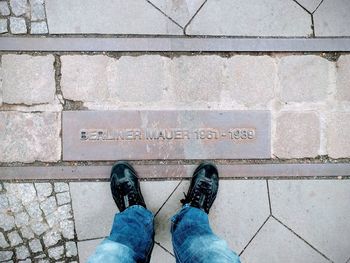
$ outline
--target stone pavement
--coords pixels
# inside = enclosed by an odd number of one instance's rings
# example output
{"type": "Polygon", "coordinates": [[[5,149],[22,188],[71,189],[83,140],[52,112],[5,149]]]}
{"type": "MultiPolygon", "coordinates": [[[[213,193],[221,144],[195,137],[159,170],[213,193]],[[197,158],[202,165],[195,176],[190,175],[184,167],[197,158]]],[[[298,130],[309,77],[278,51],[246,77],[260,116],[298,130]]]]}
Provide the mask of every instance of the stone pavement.
{"type": "Polygon", "coordinates": [[[236,0],[194,0],[190,1],[180,0],[176,1],[166,0],[126,0],[104,1],[102,5],[99,0],[81,0],[0,0],[0,34],[11,35],[29,34],[36,35],[82,34],[143,35],[162,35],[215,36],[268,37],[329,37],[350,36],[350,2],[345,0],[251,0],[242,1],[236,0]]]}
{"type": "MultiPolygon", "coordinates": [[[[211,226],[217,234],[227,240],[229,246],[237,252],[244,263],[265,262],[273,263],[282,262],[320,263],[325,262],[348,263],[350,258],[350,223],[349,219],[350,181],[346,180],[221,180],[218,197],[210,213],[211,226]]],[[[117,210],[110,193],[109,182],[61,182],[47,183],[0,183],[0,262],[78,262],[85,262],[96,246],[109,233],[114,215],[117,210]]],[[[151,262],[175,263],[170,238],[170,217],[181,207],[179,202],[189,185],[189,181],[141,181],[141,187],[149,209],[155,214],[156,242],[151,262]]]]}

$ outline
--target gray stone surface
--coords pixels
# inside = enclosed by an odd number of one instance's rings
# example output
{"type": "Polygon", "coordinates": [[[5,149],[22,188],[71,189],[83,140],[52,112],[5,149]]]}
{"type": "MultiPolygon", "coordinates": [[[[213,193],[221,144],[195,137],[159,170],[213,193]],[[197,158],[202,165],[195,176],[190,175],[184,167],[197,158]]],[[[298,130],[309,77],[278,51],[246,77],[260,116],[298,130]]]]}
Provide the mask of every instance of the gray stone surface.
{"type": "Polygon", "coordinates": [[[350,27],[348,26],[350,22],[350,2],[342,0],[333,0],[331,1],[324,1],[317,10],[314,14],[314,18],[315,34],[317,36],[350,36],[350,27]]]}
{"type": "Polygon", "coordinates": [[[25,34],[27,33],[27,29],[25,21],[25,19],[20,17],[21,18],[15,17],[11,17],[10,20],[10,29],[12,34],[25,34]]]}
{"type": "Polygon", "coordinates": [[[57,210],[57,205],[55,197],[52,196],[42,202],[40,205],[40,209],[41,208],[43,212],[46,216],[52,213],[57,210]]]}
{"type": "MultiPolygon", "coordinates": [[[[31,21],[33,21],[44,20],[46,17],[45,13],[44,0],[29,0],[31,11],[31,21]]],[[[32,26],[33,28],[33,24],[32,22],[32,26]]]]}
{"type": "Polygon", "coordinates": [[[46,199],[46,197],[50,196],[52,192],[52,185],[49,183],[35,183],[35,188],[40,201],[46,199]]]}
{"type": "Polygon", "coordinates": [[[63,246],[60,246],[56,247],[48,249],[48,253],[50,258],[57,260],[63,257],[64,253],[64,248],[63,246]]]}
{"type": "Polygon", "coordinates": [[[258,181],[228,180],[221,180],[220,185],[219,192],[216,200],[210,212],[209,216],[212,228],[217,235],[226,240],[231,249],[232,249],[239,254],[266,220],[270,214],[268,195],[266,182],[262,180],[258,181]]]}
{"type": "Polygon", "coordinates": [[[78,248],[79,258],[80,262],[87,262],[88,259],[90,255],[94,252],[97,245],[101,243],[103,239],[95,239],[91,240],[78,242],[78,248]]]}
{"type": "Polygon", "coordinates": [[[170,75],[171,81],[170,85],[171,85],[173,96],[171,100],[179,102],[188,105],[188,103],[201,102],[208,102],[219,101],[221,92],[225,83],[223,72],[225,67],[225,59],[214,55],[207,55],[203,56],[182,56],[174,58],[171,67],[170,75]]]}
{"type": "Polygon", "coordinates": [[[43,249],[39,239],[34,239],[30,241],[29,244],[30,249],[32,253],[35,253],[43,251],[43,249]]]}
{"type": "Polygon", "coordinates": [[[154,4],[166,14],[174,20],[179,24],[184,27],[187,24],[197,11],[204,2],[204,0],[193,0],[189,1],[183,0],[175,1],[169,0],[163,1],[165,0],[152,0],[150,1],[154,4]]]}
{"type": "Polygon", "coordinates": [[[62,192],[64,193],[60,193],[56,194],[57,204],[60,205],[66,204],[70,202],[71,201],[69,192],[62,192]]]}
{"type": "Polygon", "coordinates": [[[29,239],[30,239],[34,238],[34,234],[32,230],[29,226],[25,226],[21,228],[20,231],[20,232],[24,238],[29,239]]]}
{"type": "Polygon", "coordinates": [[[76,243],[72,241],[65,243],[66,252],[66,256],[69,257],[76,256],[78,253],[76,243]]]}
{"type": "Polygon", "coordinates": [[[24,15],[28,10],[27,0],[10,0],[10,3],[11,9],[14,15],[19,16],[24,15]]]}
{"type": "Polygon", "coordinates": [[[4,235],[2,235],[4,234],[0,232],[0,248],[5,248],[9,247],[9,244],[6,240],[4,235]]]}
{"type": "Polygon", "coordinates": [[[337,82],[336,89],[336,99],[340,101],[346,101],[350,102],[350,81],[349,77],[350,73],[350,55],[341,55],[338,60],[336,64],[337,66],[337,77],[336,84],[337,82]]]}
{"type": "Polygon", "coordinates": [[[19,227],[26,226],[29,222],[29,217],[27,213],[23,212],[16,214],[15,217],[15,223],[17,227],[19,227]]]}
{"type": "Polygon", "coordinates": [[[17,259],[25,259],[30,256],[30,253],[27,247],[25,246],[19,246],[21,247],[16,247],[15,250],[16,255],[17,259]]]}
{"type": "Polygon", "coordinates": [[[333,113],[329,113],[327,117],[328,121],[327,132],[327,151],[330,157],[335,158],[350,158],[350,112],[335,112],[333,113]]]}
{"type": "Polygon", "coordinates": [[[49,226],[44,222],[35,222],[31,224],[31,228],[34,233],[39,236],[40,235],[42,234],[49,229],[49,226]]]}
{"type": "Polygon", "coordinates": [[[160,263],[158,262],[167,263],[175,263],[175,257],[166,251],[161,247],[157,244],[155,244],[153,250],[150,263],[160,263]]]}
{"type": "Polygon", "coordinates": [[[310,55],[296,55],[292,56],[286,56],[281,58],[278,68],[278,73],[280,89],[280,99],[284,102],[313,102],[324,101],[327,96],[331,81],[330,76],[330,72],[334,64],[325,59],[318,56],[310,55]]]}
{"type": "Polygon", "coordinates": [[[17,161],[22,162],[32,162],[36,160],[54,162],[60,159],[61,152],[60,131],[60,125],[61,119],[60,114],[54,113],[30,113],[8,112],[0,112],[0,141],[2,142],[0,145],[0,162],[13,162],[17,161]],[[26,123],[27,130],[23,128],[23,123],[26,123]]]}
{"type": "Polygon", "coordinates": [[[310,12],[313,13],[322,1],[323,0],[298,0],[296,1],[300,4],[310,12]]]}
{"type": "Polygon", "coordinates": [[[323,263],[330,262],[314,250],[306,243],[300,239],[290,231],[271,217],[261,230],[248,246],[241,256],[241,261],[248,263],[278,263],[282,262],[289,263],[297,262],[302,263],[323,263]]]}
{"type": "Polygon", "coordinates": [[[270,193],[271,197],[272,213],[280,220],[308,242],[310,243],[334,262],[345,262],[349,258],[350,244],[349,235],[350,237],[350,223],[348,219],[350,215],[349,205],[350,195],[350,180],[303,180],[295,181],[288,180],[275,181],[270,181],[270,193]]]}
{"type": "Polygon", "coordinates": [[[115,83],[116,71],[116,60],[108,57],[99,55],[93,56],[62,56],[61,59],[62,66],[61,73],[62,71],[61,85],[63,96],[67,99],[79,101],[94,101],[105,100],[110,97],[109,88],[111,86],[115,83]]]}
{"type": "Polygon", "coordinates": [[[55,76],[53,64],[55,59],[52,55],[42,56],[16,55],[11,54],[2,56],[2,66],[3,102],[11,104],[25,104],[30,105],[42,103],[49,103],[54,101],[55,91],[55,76]]]}
{"type": "Polygon", "coordinates": [[[54,191],[57,193],[65,192],[69,191],[69,187],[68,183],[62,182],[57,182],[55,183],[54,184],[54,191]]]}
{"type": "MultiPolygon", "coordinates": [[[[6,19],[0,19],[0,34],[3,33],[7,33],[8,31],[8,20],[6,19]]],[[[0,106],[1,104],[1,99],[0,101],[0,106]]]]}
{"type": "Polygon", "coordinates": [[[34,201],[25,206],[26,211],[31,218],[36,219],[40,219],[42,216],[42,210],[40,208],[39,202],[35,201],[34,201]]]}
{"type": "Polygon", "coordinates": [[[246,36],[307,36],[312,33],[311,26],[311,16],[293,1],[265,0],[250,0],[246,1],[232,0],[222,0],[220,1],[208,1],[195,17],[187,28],[186,33],[192,35],[223,35],[246,36]]]}
{"type": "Polygon", "coordinates": [[[0,13],[2,16],[6,16],[10,15],[10,11],[7,1],[0,1],[0,13]]]}
{"type": "Polygon", "coordinates": [[[270,100],[273,99],[277,72],[276,59],[266,56],[256,56],[236,55],[226,61],[226,65],[227,83],[224,90],[227,91],[230,96],[231,100],[238,102],[247,106],[257,105],[267,105],[270,100]]]}
{"type": "Polygon", "coordinates": [[[10,260],[12,258],[13,252],[11,251],[0,251],[0,261],[10,260]]]}
{"type": "Polygon", "coordinates": [[[170,34],[177,35],[182,34],[182,29],[157,10],[151,5],[145,1],[141,0],[124,0],[108,1],[101,5],[99,0],[89,0],[91,1],[78,0],[73,2],[69,0],[52,0],[46,2],[46,8],[48,24],[50,33],[57,34],[63,34],[68,33],[72,34],[83,33],[112,34],[170,34]]]}
{"type": "MultiPolygon", "coordinates": [[[[104,237],[109,234],[115,214],[118,210],[114,202],[110,192],[110,187],[109,183],[100,183],[96,182],[78,183],[74,182],[70,184],[70,187],[77,235],[79,240],[104,237]],[[95,228],[98,223],[99,227],[95,228]],[[94,210],[90,208],[94,206],[94,210]]],[[[155,213],[162,205],[170,194],[178,184],[180,182],[172,181],[167,182],[141,182],[141,188],[149,209],[155,213]],[[155,189],[163,189],[158,191],[158,195],[154,195],[155,189]]]]}
{"type": "Polygon", "coordinates": [[[13,231],[13,232],[8,233],[8,238],[10,242],[12,248],[13,247],[17,245],[22,243],[23,241],[21,237],[19,235],[17,231],[13,231]]]}
{"type": "Polygon", "coordinates": [[[41,21],[43,22],[32,22],[31,24],[31,28],[30,33],[33,34],[47,34],[48,32],[48,30],[47,25],[45,21],[41,21]]]}
{"type": "Polygon", "coordinates": [[[308,111],[310,112],[283,112],[276,118],[276,132],[273,138],[273,154],[279,158],[292,158],[315,157],[318,155],[320,144],[320,123],[318,115],[314,112],[308,111]]]}
{"type": "Polygon", "coordinates": [[[111,94],[112,98],[117,97],[124,102],[139,102],[143,103],[152,102],[157,103],[157,101],[161,100],[164,95],[166,95],[169,89],[169,83],[167,78],[169,73],[168,71],[170,59],[168,58],[156,55],[135,57],[129,56],[123,56],[118,60],[115,83],[112,87],[111,94]]]}
{"type": "Polygon", "coordinates": [[[50,247],[55,245],[59,242],[61,238],[61,234],[57,231],[52,230],[48,232],[43,236],[44,245],[47,247],[50,247]]]}

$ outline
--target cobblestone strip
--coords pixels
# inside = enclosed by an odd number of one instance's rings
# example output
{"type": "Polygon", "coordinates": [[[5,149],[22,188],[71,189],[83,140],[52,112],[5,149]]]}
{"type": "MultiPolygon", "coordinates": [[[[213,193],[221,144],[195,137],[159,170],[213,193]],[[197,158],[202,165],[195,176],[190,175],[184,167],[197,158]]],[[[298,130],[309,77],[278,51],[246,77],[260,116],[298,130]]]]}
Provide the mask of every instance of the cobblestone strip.
{"type": "Polygon", "coordinates": [[[63,182],[55,183],[0,183],[0,262],[77,262],[78,258],[73,216],[70,193],[68,184],[63,182]]]}
{"type": "Polygon", "coordinates": [[[45,10],[45,6],[44,0],[0,0],[0,34],[11,34],[16,35],[23,34],[44,35],[48,34],[48,30],[45,10]]]}

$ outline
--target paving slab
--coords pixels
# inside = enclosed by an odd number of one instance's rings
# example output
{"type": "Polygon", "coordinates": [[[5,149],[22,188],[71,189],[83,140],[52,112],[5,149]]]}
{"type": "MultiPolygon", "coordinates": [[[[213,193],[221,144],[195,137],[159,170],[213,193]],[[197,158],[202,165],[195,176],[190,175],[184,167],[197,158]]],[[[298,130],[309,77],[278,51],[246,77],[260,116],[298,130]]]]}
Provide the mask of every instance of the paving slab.
{"type": "Polygon", "coordinates": [[[233,0],[221,0],[219,1],[208,1],[198,13],[187,28],[186,33],[190,35],[209,35],[252,36],[302,36],[306,37],[312,34],[311,25],[311,16],[296,3],[294,1],[264,0],[251,0],[245,1],[233,0]]]}
{"type": "Polygon", "coordinates": [[[317,37],[336,36],[350,36],[350,27],[348,26],[350,22],[350,2],[342,0],[334,0],[330,1],[323,1],[323,2],[313,15],[314,19],[315,34],[317,37]]]}
{"type": "Polygon", "coordinates": [[[318,155],[320,144],[320,122],[317,113],[311,111],[303,112],[281,112],[276,120],[276,133],[273,140],[273,155],[274,155],[280,158],[291,158],[314,157],[318,155]]]}
{"type": "Polygon", "coordinates": [[[257,235],[252,241],[242,254],[241,257],[242,262],[249,263],[277,263],[281,262],[290,263],[296,262],[303,263],[325,263],[330,261],[326,259],[306,243],[274,219],[270,218],[257,235]]]}
{"type": "Polygon", "coordinates": [[[330,157],[335,158],[346,158],[350,157],[350,112],[334,112],[327,114],[327,151],[330,157]]]}
{"type": "Polygon", "coordinates": [[[40,56],[20,55],[8,54],[2,56],[2,82],[3,102],[10,104],[24,104],[29,105],[45,103],[50,103],[54,101],[56,89],[55,86],[54,58],[52,55],[40,56]]]}
{"type": "Polygon", "coordinates": [[[323,0],[298,0],[296,1],[311,13],[313,13],[322,1],[323,0]]]}
{"type": "Polygon", "coordinates": [[[10,111],[0,112],[0,162],[23,162],[28,163],[36,161],[55,162],[59,160],[61,156],[61,142],[60,138],[61,122],[61,115],[58,113],[25,113],[10,111]]]}
{"type": "Polygon", "coordinates": [[[174,263],[176,262],[175,257],[166,251],[161,247],[157,244],[155,244],[153,250],[150,263],[174,263]]]}
{"type": "Polygon", "coordinates": [[[186,25],[205,1],[206,0],[193,0],[189,1],[185,0],[175,1],[169,0],[163,1],[165,0],[153,0],[149,1],[151,2],[160,9],[167,15],[170,17],[183,27],[186,25]]]}
{"type": "Polygon", "coordinates": [[[350,195],[350,180],[310,180],[289,181],[283,180],[279,181],[275,181],[269,181],[271,199],[272,213],[275,216],[309,243],[334,262],[345,262],[349,258],[350,244],[349,235],[350,237],[350,224],[348,219],[350,215],[349,205],[350,195]]]}
{"type": "Polygon", "coordinates": [[[295,102],[316,102],[325,101],[330,91],[330,87],[333,80],[330,76],[333,69],[335,69],[335,64],[320,56],[308,55],[295,55],[293,56],[285,56],[280,59],[278,67],[278,74],[280,89],[280,98],[284,103],[295,102]]]}
{"type": "Polygon", "coordinates": [[[160,35],[164,34],[177,35],[183,35],[182,28],[181,28],[165,16],[146,1],[140,0],[127,0],[105,1],[102,6],[99,0],[93,0],[89,1],[79,0],[74,1],[66,0],[48,0],[45,4],[47,16],[48,26],[50,34],[139,34],[143,35],[147,34],[160,35]]]}
{"type": "MultiPolygon", "coordinates": [[[[92,239],[104,237],[109,235],[114,217],[115,214],[118,210],[113,200],[110,190],[110,183],[94,182],[72,182],[70,185],[75,223],[78,240],[92,239]]],[[[178,181],[164,181],[162,182],[141,182],[141,188],[148,207],[155,214],[180,182],[178,181]]]]}
{"type": "Polygon", "coordinates": [[[340,56],[336,63],[337,72],[336,89],[336,94],[335,96],[337,100],[341,101],[350,102],[350,80],[348,76],[350,75],[350,55],[344,55],[340,56]]]}
{"type": "Polygon", "coordinates": [[[81,241],[77,242],[78,246],[79,262],[82,263],[83,263],[87,262],[88,258],[94,253],[95,249],[103,240],[104,239],[91,239],[93,240],[81,241]]]}

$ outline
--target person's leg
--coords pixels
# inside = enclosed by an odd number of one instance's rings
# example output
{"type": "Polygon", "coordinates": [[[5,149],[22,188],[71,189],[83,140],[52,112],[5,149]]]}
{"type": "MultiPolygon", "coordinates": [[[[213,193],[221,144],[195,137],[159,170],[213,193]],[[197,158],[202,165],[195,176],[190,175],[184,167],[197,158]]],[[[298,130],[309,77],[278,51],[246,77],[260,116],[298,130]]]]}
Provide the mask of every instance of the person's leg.
{"type": "Polygon", "coordinates": [[[88,260],[89,263],[102,262],[106,263],[113,262],[134,263],[149,262],[154,242],[154,227],[153,222],[154,216],[146,207],[145,203],[142,196],[136,173],[130,165],[124,162],[119,162],[112,168],[111,179],[111,187],[112,195],[118,207],[120,212],[115,215],[113,224],[110,236],[103,241],[96,249],[95,253],[88,260]]]}
{"type": "Polygon", "coordinates": [[[199,166],[194,173],[188,193],[184,201],[183,199],[184,206],[172,219],[172,226],[171,230],[174,252],[178,263],[240,263],[239,257],[228,246],[226,242],[214,234],[210,228],[208,216],[209,210],[215,200],[218,188],[218,173],[216,167],[210,164],[206,163],[199,166]]]}

